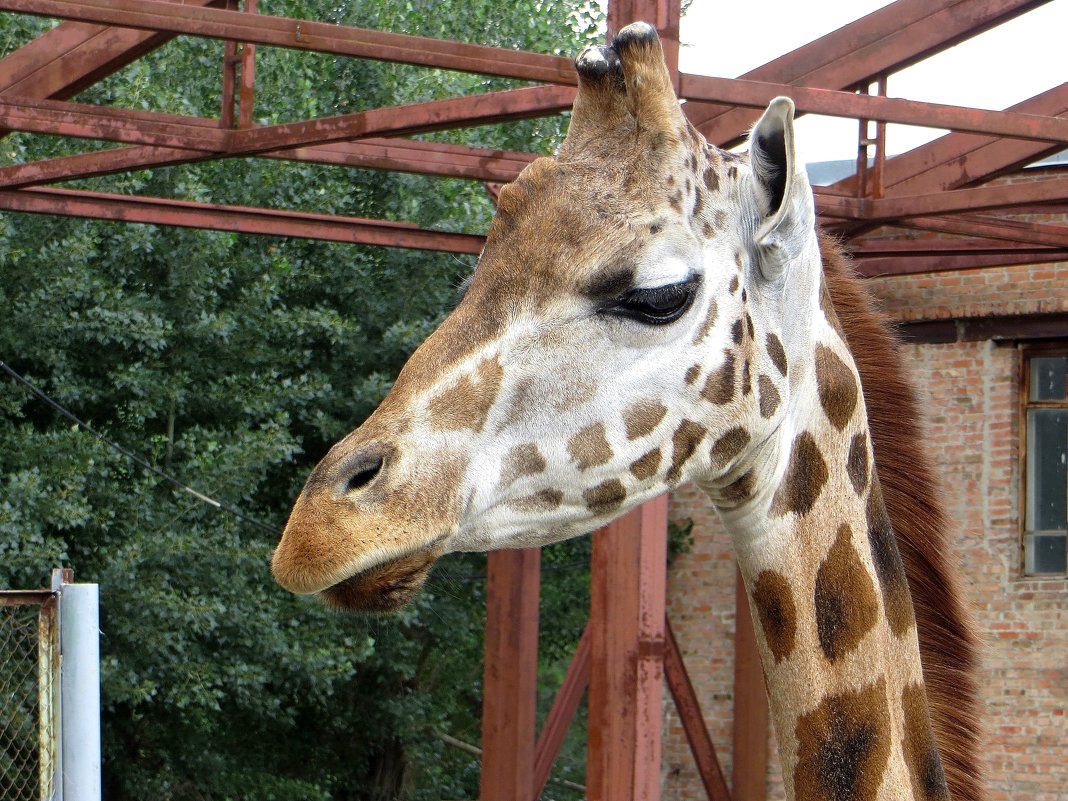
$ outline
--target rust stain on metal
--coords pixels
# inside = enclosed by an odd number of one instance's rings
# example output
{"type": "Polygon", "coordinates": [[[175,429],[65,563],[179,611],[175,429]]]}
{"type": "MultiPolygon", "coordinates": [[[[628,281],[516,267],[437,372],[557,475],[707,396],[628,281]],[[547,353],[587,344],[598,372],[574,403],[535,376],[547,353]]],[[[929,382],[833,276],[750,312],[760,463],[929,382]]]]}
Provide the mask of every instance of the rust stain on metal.
{"type": "Polygon", "coordinates": [[[50,593],[49,598],[41,604],[38,619],[38,703],[39,777],[41,798],[51,798],[54,793],[59,752],[59,706],[57,701],[61,663],[61,655],[58,640],[58,600],[55,593],[50,593]]]}

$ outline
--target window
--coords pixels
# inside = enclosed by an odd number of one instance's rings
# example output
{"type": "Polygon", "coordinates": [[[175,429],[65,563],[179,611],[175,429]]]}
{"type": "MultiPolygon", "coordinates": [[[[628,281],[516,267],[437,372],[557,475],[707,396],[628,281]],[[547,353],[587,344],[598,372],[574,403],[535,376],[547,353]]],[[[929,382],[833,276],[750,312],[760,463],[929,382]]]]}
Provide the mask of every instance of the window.
{"type": "Polygon", "coordinates": [[[1022,482],[1024,493],[1023,567],[1026,574],[1065,574],[1068,569],[1066,562],[1066,541],[1068,533],[1068,394],[1065,387],[1068,382],[1068,344],[1057,347],[1027,348],[1023,350],[1023,429],[1025,438],[1022,462],[1022,482]]]}

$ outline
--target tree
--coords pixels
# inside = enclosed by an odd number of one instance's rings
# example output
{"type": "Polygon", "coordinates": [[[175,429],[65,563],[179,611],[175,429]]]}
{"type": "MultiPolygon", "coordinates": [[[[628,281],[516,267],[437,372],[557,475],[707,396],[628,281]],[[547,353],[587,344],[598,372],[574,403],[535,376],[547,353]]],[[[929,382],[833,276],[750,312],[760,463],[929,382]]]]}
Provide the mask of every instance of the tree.
{"type": "MultiPolygon", "coordinates": [[[[452,256],[170,228],[9,214],[0,217],[0,358],[112,441],[245,515],[238,517],[205,504],[77,427],[6,377],[0,378],[0,585],[25,587],[45,583],[51,566],[69,563],[80,579],[101,583],[105,778],[108,799],[435,799],[476,795],[478,767],[467,754],[442,748],[441,733],[477,739],[480,702],[483,564],[476,556],[451,559],[413,608],[389,619],[343,617],[275,587],[266,568],[279,528],[309,469],[330,445],[372,411],[406,357],[446,313],[473,260],[452,256]]],[[[403,219],[448,230],[484,231],[493,209],[479,184],[257,159],[146,170],[77,183],[89,189],[403,219]]],[[[499,79],[264,48],[258,54],[256,117],[263,122],[282,121],[516,85],[499,79]]],[[[392,3],[361,1],[342,8],[297,0],[263,4],[263,12],[346,23],[409,32],[552,52],[575,53],[600,22],[596,6],[490,0],[392,3]]],[[[86,101],[208,116],[216,112],[221,43],[182,37],[83,93],[86,101]]],[[[545,645],[547,667],[557,664],[578,636],[581,621],[566,615],[585,582],[581,543],[563,546],[545,559],[568,567],[547,572],[546,609],[565,622],[545,645]]],[[[563,134],[558,118],[436,136],[483,146],[551,151],[563,134]]],[[[5,164],[84,151],[85,142],[10,134],[0,146],[5,164]]],[[[3,14],[0,35],[6,53],[47,23],[3,14]]]]}

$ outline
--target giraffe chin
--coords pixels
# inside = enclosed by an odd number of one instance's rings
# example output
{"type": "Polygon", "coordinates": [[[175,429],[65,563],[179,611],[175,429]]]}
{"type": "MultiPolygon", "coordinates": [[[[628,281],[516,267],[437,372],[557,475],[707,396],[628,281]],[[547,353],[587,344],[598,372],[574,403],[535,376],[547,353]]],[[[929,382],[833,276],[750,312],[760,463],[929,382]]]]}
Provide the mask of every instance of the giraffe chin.
{"type": "Polygon", "coordinates": [[[397,611],[409,603],[423,586],[440,552],[424,552],[388,561],[349,577],[321,591],[318,595],[329,605],[342,610],[381,613],[387,613],[397,611]]]}

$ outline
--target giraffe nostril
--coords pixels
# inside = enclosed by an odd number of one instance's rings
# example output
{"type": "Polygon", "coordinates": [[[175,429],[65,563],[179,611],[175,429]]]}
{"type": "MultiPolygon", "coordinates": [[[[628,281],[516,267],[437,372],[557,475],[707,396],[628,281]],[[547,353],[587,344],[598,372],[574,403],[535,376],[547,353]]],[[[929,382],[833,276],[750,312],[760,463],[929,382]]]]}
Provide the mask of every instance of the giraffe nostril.
{"type": "Polygon", "coordinates": [[[335,493],[340,497],[353,493],[365,491],[385,469],[392,449],[379,443],[374,443],[369,446],[365,446],[341,459],[329,471],[333,478],[331,482],[335,493]]]}
{"type": "Polygon", "coordinates": [[[381,458],[372,458],[368,463],[358,468],[355,472],[351,474],[346,483],[344,488],[345,494],[360,490],[372,482],[382,469],[384,462],[381,458]]]}

